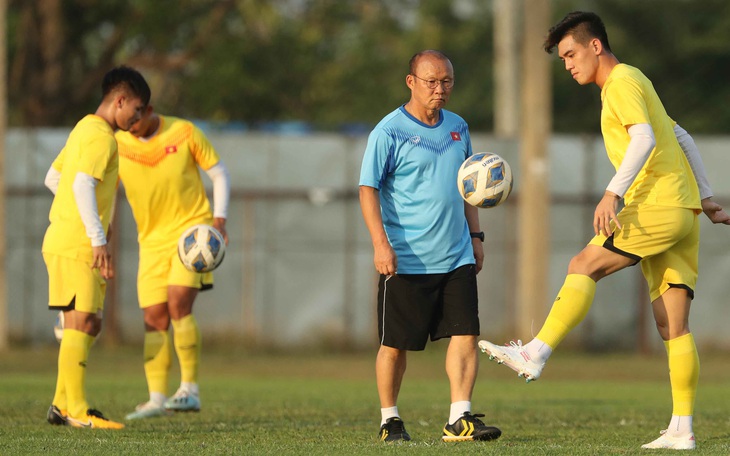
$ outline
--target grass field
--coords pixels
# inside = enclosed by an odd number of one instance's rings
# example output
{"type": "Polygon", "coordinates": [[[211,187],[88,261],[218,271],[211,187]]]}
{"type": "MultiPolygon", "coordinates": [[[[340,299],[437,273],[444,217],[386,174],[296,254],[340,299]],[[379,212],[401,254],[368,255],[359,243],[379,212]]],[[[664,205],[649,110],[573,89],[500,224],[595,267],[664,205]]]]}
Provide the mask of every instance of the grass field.
{"type": "MultiPolygon", "coordinates": [[[[411,354],[398,408],[414,441],[396,446],[375,441],[380,419],[373,370],[374,353],[338,354],[264,354],[251,351],[234,352],[205,348],[201,378],[203,411],[129,423],[123,431],[88,430],[49,426],[44,419],[54,390],[57,347],[26,348],[0,354],[0,455],[29,454],[135,455],[206,454],[257,455],[302,455],[447,454],[570,455],[655,454],[663,451],[640,450],[640,445],[654,439],[667,423],[671,413],[668,382],[664,356],[644,358],[633,355],[591,356],[557,352],[539,381],[527,385],[508,369],[483,358],[473,400],[473,411],[487,414],[486,422],[500,426],[504,436],[495,442],[442,443],[439,436],[449,408],[448,386],[443,369],[443,344],[435,344],[424,352],[411,354]]],[[[87,394],[92,405],[118,421],[146,396],[140,348],[93,348],[88,370],[87,394]]],[[[727,356],[703,355],[695,425],[699,454],[730,455],[730,382],[727,375],[727,356]]],[[[171,387],[174,391],[178,377],[175,371],[171,387]]]]}

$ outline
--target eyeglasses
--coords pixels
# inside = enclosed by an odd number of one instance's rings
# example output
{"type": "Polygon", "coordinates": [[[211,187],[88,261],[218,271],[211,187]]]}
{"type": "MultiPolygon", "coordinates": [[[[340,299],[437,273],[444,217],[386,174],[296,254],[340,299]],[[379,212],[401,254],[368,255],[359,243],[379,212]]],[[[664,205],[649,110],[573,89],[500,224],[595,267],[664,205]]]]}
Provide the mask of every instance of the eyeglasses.
{"type": "Polygon", "coordinates": [[[451,89],[454,85],[454,80],[452,79],[436,80],[438,79],[425,79],[421,78],[416,75],[411,73],[412,76],[424,82],[429,89],[435,89],[439,85],[443,85],[444,89],[451,89]]]}

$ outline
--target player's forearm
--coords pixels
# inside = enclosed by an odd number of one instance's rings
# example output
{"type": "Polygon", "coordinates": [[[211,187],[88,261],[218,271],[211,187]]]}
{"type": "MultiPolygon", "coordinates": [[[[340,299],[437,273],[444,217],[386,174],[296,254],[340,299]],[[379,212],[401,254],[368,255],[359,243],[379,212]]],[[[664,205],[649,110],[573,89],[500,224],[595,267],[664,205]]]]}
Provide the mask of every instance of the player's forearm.
{"type": "Polygon", "coordinates": [[[107,242],[98,211],[95,190],[97,183],[96,179],[89,175],[79,172],[76,176],[72,187],[77,206],[88,237],[91,241],[92,247],[104,246],[107,242]]]}
{"type": "Polygon", "coordinates": [[[213,184],[213,207],[214,217],[217,218],[227,219],[227,213],[230,197],[230,179],[228,171],[225,165],[221,160],[218,163],[206,171],[213,184]]]}
{"type": "Polygon", "coordinates": [[[649,124],[634,124],[627,130],[631,138],[623,160],[616,173],[608,185],[606,189],[622,198],[626,192],[634,181],[649,157],[656,144],[653,130],[649,124]]]}

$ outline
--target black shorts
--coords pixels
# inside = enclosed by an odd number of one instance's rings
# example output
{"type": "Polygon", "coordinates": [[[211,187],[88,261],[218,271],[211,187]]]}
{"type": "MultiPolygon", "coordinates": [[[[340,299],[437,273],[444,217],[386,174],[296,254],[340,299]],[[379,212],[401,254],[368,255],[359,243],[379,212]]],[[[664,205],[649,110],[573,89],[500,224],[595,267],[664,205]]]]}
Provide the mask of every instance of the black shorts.
{"type": "Polygon", "coordinates": [[[470,263],[445,274],[399,274],[391,276],[380,275],[378,297],[378,327],[380,344],[403,350],[424,350],[429,336],[432,341],[456,335],[479,335],[478,299],[475,266],[470,263]]]}

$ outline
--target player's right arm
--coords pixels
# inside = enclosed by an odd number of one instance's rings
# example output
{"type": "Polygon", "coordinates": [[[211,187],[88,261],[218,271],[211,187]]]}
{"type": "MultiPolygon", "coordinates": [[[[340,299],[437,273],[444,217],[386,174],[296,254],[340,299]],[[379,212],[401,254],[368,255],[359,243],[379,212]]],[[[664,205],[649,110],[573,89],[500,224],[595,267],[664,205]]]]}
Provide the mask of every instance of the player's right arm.
{"type": "Polygon", "coordinates": [[[44,180],[45,186],[55,195],[58,188],[60,182],[61,174],[63,168],[63,164],[64,154],[65,148],[61,150],[61,151],[55,159],[50,167],[44,180]]]}
{"type": "Polygon", "coordinates": [[[397,256],[389,242],[383,225],[380,204],[379,191],[372,187],[361,185],[359,188],[359,195],[361,208],[366,226],[369,230],[374,250],[374,262],[376,270],[381,274],[388,275],[394,275],[397,271],[397,256]]]}

